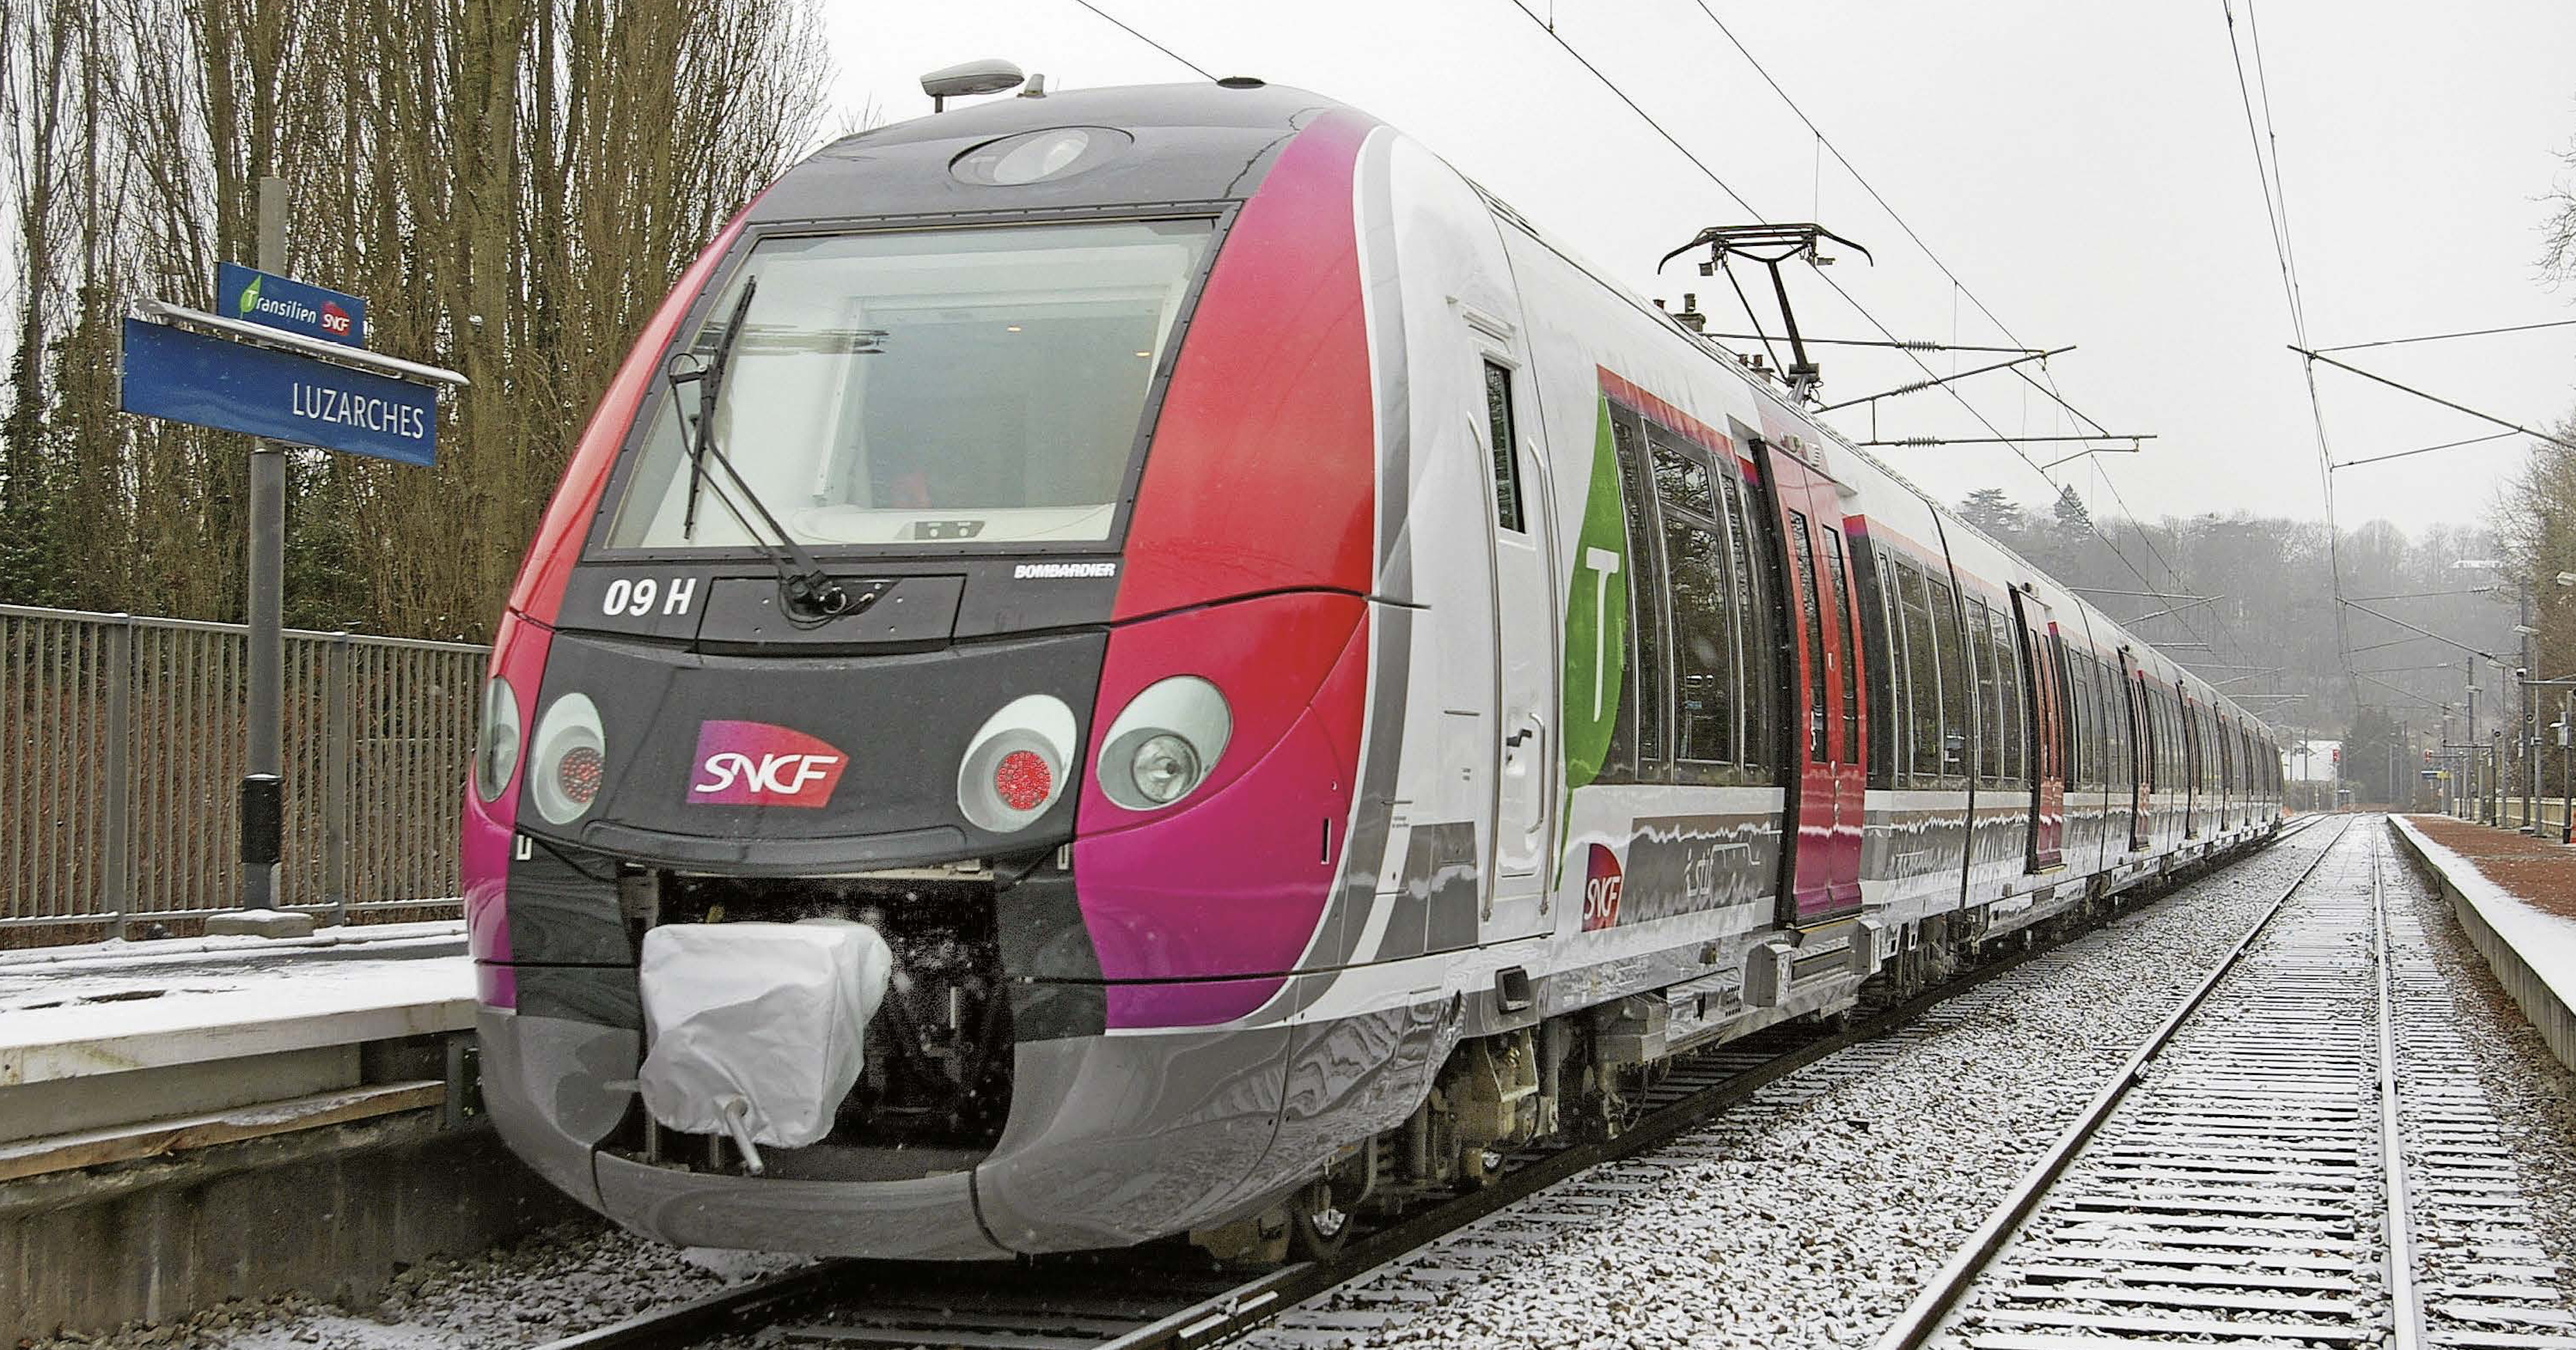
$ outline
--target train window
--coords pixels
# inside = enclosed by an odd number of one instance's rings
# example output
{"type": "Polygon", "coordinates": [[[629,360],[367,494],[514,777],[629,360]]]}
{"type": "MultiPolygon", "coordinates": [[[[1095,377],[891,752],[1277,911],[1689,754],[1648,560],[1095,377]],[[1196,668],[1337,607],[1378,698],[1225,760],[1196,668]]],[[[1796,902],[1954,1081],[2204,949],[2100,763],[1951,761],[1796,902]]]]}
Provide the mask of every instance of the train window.
{"type": "Polygon", "coordinates": [[[2008,785],[2027,783],[2029,775],[2030,710],[2028,692],[2032,686],[2023,665],[2021,645],[2015,638],[2006,608],[1996,607],[1989,610],[1989,635],[1997,673],[2002,755],[1999,777],[2008,785]]]}
{"type": "Polygon", "coordinates": [[[1853,640],[1854,609],[1842,534],[1829,526],[1823,529],[1828,573],[1831,579],[1837,625],[1844,630],[1844,642],[1839,659],[1843,760],[1850,763],[1859,748],[1861,734],[1860,701],[1857,684],[1862,655],[1860,644],[1853,640]]]}
{"type": "Polygon", "coordinates": [[[2003,760],[2002,705],[1991,632],[1990,612],[1984,599],[1971,596],[1967,602],[1967,648],[1974,669],[1979,715],[1977,775],[1980,786],[1997,787],[2003,760]]]}
{"type": "Polygon", "coordinates": [[[1668,504],[1680,506],[1705,517],[1713,517],[1717,511],[1707,469],[1688,453],[1677,448],[1677,443],[1660,427],[1650,423],[1647,427],[1656,487],[1660,500],[1668,504]]]}
{"type": "Polygon", "coordinates": [[[2058,725],[2057,740],[2058,770],[2068,788],[2079,785],[2087,756],[2083,742],[2083,719],[2074,699],[2068,668],[2068,655],[2061,635],[2051,633],[2045,640],[2049,667],[2048,694],[2055,706],[2058,725]]]}
{"type": "Polygon", "coordinates": [[[1628,547],[1630,657],[1620,707],[1603,767],[1603,779],[1623,782],[1613,771],[1625,771],[1624,781],[1663,781],[1667,705],[1663,570],[1642,463],[1644,450],[1642,425],[1634,412],[1614,402],[1611,406],[1614,447],[1620,470],[1628,547]]]}
{"type": "Polygon", "coordinates": [[[1970,772],[1971,738],[1974,734],[1976,692],[1958,597],[1947,583],[1936,580],[1930,582],[1933,623],[1939,642],[1941,713],[1941,774],[1964,778],[1970,772]]]}
{"type": "Polygon", "coordinates": [[[1758,780],[1773,762],[1776,728],[1776,707],[1780,699],[1777,657],[1782,642],[1777,619],[1768,599],[1771,588],[1765,562],[1772,554],[1767,514],[1748,507],[1749,491],[1733,474],[1721,473],[1718,478],[1725,500],[1743,673],[1740,696],[1743,709],[1742,761],[1758,780]]]}
{"type": "Polygon", "coordinates": [[[2113,786],[2125,792],[2133,788],[2141,768],[2134,704],[2123,665],[2115,661],[2103,663],[2102,687],[2109,724],[2106,730],[2112,748],[2114,769],[2113,786]]]}
{"type": "Polygon", "coordinates": [[[1525,529],[1516,450],[1516,428],[1511,389],[1511,369],[1501,364],[1487,359],[1483,366],[1490,453],[1493,465],[1496,516],[1499,527],[1516,532],[1525,529]]]}
{"type": "Polygon", "coordinates": [[[2107,666],[2096,658],[2086,657],[2085,677],[2094,709],[2094,718],[2101,769],[2094,777],[2098,786],[2113,787],[2124,782],[2126,734],[2125,722],[2116,714],[2109,696],[2110,687],[2107,666]]]}
{"type": "MultiPolygon", "coordinates": [[[[1674,759],[1702,764],[1728,764],[1735,760],[1736,710],[1735,635],[1727,605],[1727,589],[1722,540],[1718,523],[1677,507],[1667,498],[1663,526],[1670,580],[1676,684],[1674,759]]],[[[1663,451],[1656,452],[1659,492],[1666,481],[1663,451]]],[[[1686,780],[1717,781],[1711,774],[1686,775],[1686,780]]]]}
{"type": "Polygon", "coordinates": [[[1897,604],[1886,555],[1864,534],[1855,534],[1849,541],[1860,616],[1860,649],[1867,670],[1879,678],[1868,701],[1868,785],[1874,789],[1893,789],[1902,771],[1903,702],[1902,639],[1897,620],[1897,604]]]}
{"type": "Polygon", "coordinates": [[[1908,766],[1917,786],[1928,786],[1944,772],[1942,758],[1941,688],[1935,632],[1924,576],[1911,562],[1897,565],[1899,611],[1905,642],[1904,672],[1907,690],[1908,766]]]}
{"type": "Polygon", "coordinates": [[[1808,760],[1821,762],[1829,757],[1825,707],[1827,699],[1821,605],[1813,560],[1813,533],[1806,515],[1792,510],[1789,515],[1791,533],[1789,554],[1794,587],[1800,607],[1805,635],[1804,671],[1807,696],[1808,760]]]}

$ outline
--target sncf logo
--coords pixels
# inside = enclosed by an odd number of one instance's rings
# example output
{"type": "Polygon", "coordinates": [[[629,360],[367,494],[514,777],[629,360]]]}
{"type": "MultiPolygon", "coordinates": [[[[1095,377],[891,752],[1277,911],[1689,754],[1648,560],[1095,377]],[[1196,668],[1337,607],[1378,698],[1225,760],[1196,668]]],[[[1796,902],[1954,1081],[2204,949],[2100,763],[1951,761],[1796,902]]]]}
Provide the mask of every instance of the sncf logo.
{"type": "Polygon", "coordinates": [[[692,804],[760,805],[817,808],[828,805],[848,759],[839,749],[817,738],[786,727],[753,721],[713,720],[702,722],[687,799],[692,804]]]}
{"type": "Polygon", "coordinates": [[[1583,894],[1582,927],[1585,932],[1609,928],[1616,925],[1624,882],[1617,856],[1607,847],[1598,843],[1590,845],[1587,877],[1583,894]]]}
{"type": "Polygon", "coordinates": [[[320,308],[319,324],[324,330],[342,337],[350,336],[352,329],[352,319],[345,309],[333,302],[325,301],[320,308]]]}

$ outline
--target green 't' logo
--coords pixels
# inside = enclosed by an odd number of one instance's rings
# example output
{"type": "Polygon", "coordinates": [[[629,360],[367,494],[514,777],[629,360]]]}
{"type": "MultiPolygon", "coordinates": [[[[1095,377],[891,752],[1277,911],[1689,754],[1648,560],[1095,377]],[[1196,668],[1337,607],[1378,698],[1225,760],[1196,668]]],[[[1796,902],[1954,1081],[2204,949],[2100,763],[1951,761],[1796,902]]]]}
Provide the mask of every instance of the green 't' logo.
{"type": "Polygon", "coordinates": [[[246,316],[252,314],[256,309],[263,279],[255,276],[242,293],[238,306],[239,315],[246,316]]]}

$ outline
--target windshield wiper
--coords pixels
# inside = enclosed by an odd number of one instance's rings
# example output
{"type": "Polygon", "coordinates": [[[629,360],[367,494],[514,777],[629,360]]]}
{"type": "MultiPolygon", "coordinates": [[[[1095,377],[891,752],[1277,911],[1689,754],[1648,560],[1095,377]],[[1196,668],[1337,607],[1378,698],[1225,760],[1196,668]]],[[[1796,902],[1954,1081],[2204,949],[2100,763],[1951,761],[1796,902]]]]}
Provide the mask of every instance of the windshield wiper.
{"type": "Polygon", "coordinates": [[[694,380],[698,387],[698,415],[692,431],[689,453],[691,463],[681,535],[684,540],[693,538],[701,485],[705,476],[705,452],[713,441],[713,419],[731,357],[738,342],[760,279],[755,274],[746,278],[744,288],[728,316],[711,359],[699,372],[672,376],[675,388],[682,379],[694,380]]]}
{"type": "Polygon", "coordinates": [[[744,290],[728,316],[719,344],[703,370],[668,374],[676,395],[679,384],[694,381],[698,387],[698,418],[692,432],[689,452],[691,463],[682,533],[684,539],[693,537],[700,484],[708,482],[706,463],[711,457],[733,483],[733,493],[714,483],[719,500],[777,571],[782,614],[798,627],[820,626],[853,611],[850,593],[785,529],[715,440],[713,422],[724,379],[759,280],[755,275],[746,279],[744,290]],[[738,492],[777,542],[764,538],[734,499],[738,492]]]}

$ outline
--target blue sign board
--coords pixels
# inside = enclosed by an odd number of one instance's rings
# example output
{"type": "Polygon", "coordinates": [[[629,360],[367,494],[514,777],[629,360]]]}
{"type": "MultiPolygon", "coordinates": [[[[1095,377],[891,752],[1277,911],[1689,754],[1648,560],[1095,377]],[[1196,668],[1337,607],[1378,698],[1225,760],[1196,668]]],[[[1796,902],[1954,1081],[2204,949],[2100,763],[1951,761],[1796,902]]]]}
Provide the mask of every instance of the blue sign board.
{"type": "Polygon", "coordinates": [[[364,302],[361,298],[230,263],[219,265],[217,314],[301,335],[364,347],[364,302]]]}
{"type": "Polygon", "coordinates": [[[320,360],[131,318],[125,320],[120,405],[127,412],[421,466],[434,464],[436,395],[431,387],[355,370],[320,360]]]}

